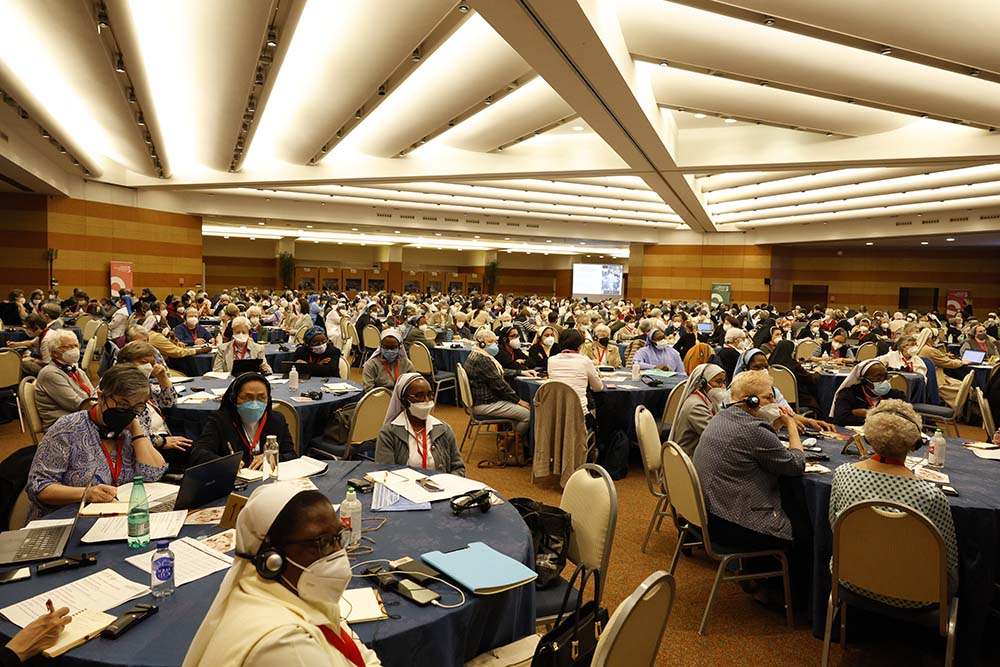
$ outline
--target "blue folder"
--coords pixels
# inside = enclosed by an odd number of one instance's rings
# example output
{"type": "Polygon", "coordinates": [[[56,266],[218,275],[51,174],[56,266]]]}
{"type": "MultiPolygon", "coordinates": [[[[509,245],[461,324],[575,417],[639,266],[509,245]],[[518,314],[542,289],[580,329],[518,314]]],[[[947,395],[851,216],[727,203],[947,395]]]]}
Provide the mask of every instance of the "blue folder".
{"type": "Polygon", "coordinates": [[[474,594],[496,594],[532,582],[538,577],[534,570],[480,542],[474,542],[464,548],[448,552],[434,551],[421,555],[422,560],[435,569],[443,573],[474,594]]]}

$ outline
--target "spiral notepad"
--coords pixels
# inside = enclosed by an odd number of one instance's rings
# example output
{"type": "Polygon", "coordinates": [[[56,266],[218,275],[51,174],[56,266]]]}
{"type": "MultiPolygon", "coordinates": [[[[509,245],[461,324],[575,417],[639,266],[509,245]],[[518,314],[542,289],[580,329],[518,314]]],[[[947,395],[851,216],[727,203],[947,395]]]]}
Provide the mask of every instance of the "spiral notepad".
{"type": "Polygon", "coordinates": [[[117,618],[116,617],[100,611],[88,609],[82,609],[71,615],[72,621],[65,626],[56,644],[43,651],[43,655],[50,658],[56,657],[96,637],[117,618]]]}

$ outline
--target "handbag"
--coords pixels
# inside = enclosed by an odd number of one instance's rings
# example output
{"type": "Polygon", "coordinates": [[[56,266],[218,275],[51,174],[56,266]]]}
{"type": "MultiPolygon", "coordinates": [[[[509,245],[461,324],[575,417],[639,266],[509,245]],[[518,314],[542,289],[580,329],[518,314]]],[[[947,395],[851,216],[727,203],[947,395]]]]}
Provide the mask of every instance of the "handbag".
{"type": "Polygon", "coordinates": [[[566,591],[555,626],[540,639],[531,663],[531,667],[588,667],[591,663],[601,632],[607,625],[609,618],[608,610],[599,606],[600,594],[600,571],[588,569],[581,563],[573,573],[566,591]],[[570,595],[578,576],[580,577],[579,594],[574,611],[564,618],[570,595]],[[594,594],[592,599],[583,604],[587,581],[591,575],[594,579],[594,594]]]}
{"type": "Polygon", "coordinates": [[[518,511],[531,533],[535,560],[534,568],[538,575],[535,584],[535,589],[544,589],[556,583],[567,562],[570,540],[572,532],[572,522],[570,514],[558,507],[550,506],[529,498],[520,497],[509,499],[510,504],[518,511]]]}

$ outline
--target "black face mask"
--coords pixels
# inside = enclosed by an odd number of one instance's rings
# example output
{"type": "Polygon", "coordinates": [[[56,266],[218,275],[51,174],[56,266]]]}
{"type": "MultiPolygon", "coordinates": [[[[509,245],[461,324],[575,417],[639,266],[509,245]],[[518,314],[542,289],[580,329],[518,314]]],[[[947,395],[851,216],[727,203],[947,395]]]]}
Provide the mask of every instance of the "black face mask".
{"type": "Polygon", "coordinates": [[[598,343],[602,346],[604,347],[608,346],[610,340],[609,337],[602,337],[598,339],[598,343]]]}
{"type": "Polygon", "coordinates": [[[106,432],[112,437],[116,437],[124,431],[135,417],[135,413],[128,408],[114,407],[105,409],[102,416],[106,428],[106,432]]]}

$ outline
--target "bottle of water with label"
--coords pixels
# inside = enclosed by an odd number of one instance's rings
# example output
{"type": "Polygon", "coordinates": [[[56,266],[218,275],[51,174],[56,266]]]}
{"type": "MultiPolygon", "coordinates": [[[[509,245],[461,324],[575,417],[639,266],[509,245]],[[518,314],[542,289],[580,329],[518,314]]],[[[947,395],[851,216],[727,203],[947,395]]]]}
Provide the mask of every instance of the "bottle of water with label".
{"type": "Polygon", "coordinates": [[[639,362],[633,362],[631,369],[631,381],[640,381],[641,378],[641,374],[639,362]]]}
{"type": "Polygon", "coordinates": [[[293,364],[290,370],[288,378],[288,383],[289,391],[293,392],[299,390],[299,374],[297,370],[293,364]]]}
{"type": "Polygon", "coordinates": [[[344,547],[355,546],[359,543],[361,538],[362,506],[353,487],[349,487],[345,498],[340,507],[340,516],[342,527],[350,533],[345,532],[344,547]]]}
{"type": "Polygon", "coordinates": [[[157,549],[153,554],[151,564],[151,592],[154,597],[161,598],[173,594],[175,590],[175,555],[169,548],[169,540],[158,540],[156,544],[157,549]]]}
{"type": "Polygon", "coordinates": [[[276,435],[267,435],[264,450],[263,471],[265,479],[278,480],[279,447],[276,435]]]}
{"type": "Polygon", "coordinates": [[[940,429],[936,429],[934,435],[931,439],[929,447],[928,464],[933,467],[943,468],[945,464],[946,441],[940,429]]]}
{"type": "Polygon", "coordinates": [[[146,547],[150,540],[150,522],[147,497],[144,487],[142,477],[135,475],[130,496],[127,520],[128,533],[127,540],[129,549],[137,549],[146,547]]]}

